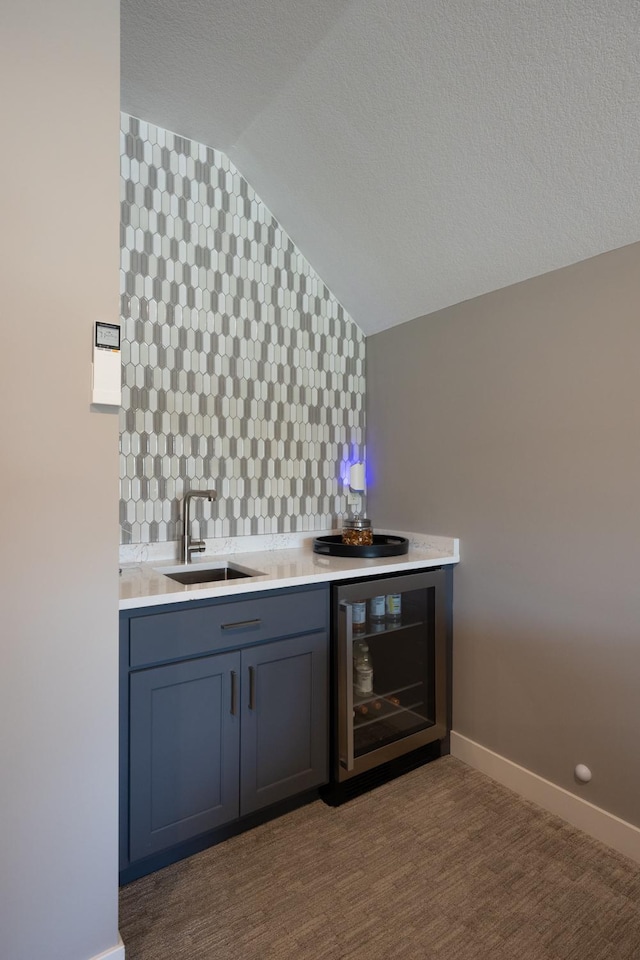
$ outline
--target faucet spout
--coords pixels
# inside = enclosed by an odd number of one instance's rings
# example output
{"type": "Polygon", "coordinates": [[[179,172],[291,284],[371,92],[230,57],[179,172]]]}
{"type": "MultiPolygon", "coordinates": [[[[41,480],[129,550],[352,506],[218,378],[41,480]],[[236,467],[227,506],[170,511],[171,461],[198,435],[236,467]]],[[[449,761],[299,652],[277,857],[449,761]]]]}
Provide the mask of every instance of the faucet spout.
{"type": "Polygon", "coordinates": [[[181,559],[184,564],[188,564],[192,553],[197,552],[203,553],[205,549],[205,543],[201,540],[193,540],[190,535],[190,519],[189,517],[191,501],[195,498],[202,498],[212,502],[217,498],[217,494],[215,490],[190,490],[184,495],[183,516],[183,526],[181,542],[182,546],[181,553],[181,559]]]}

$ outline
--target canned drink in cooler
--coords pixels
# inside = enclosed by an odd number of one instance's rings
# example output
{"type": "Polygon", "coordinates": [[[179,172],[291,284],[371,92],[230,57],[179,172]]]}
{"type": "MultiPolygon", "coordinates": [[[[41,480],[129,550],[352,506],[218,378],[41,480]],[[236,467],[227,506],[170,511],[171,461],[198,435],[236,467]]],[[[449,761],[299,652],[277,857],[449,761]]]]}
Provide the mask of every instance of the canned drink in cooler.
{"type": "Polygon", "coordinates": [[[371,598],[370,603],[370,618],[373,623],[378,623],[385,620],[385,606],[386,598],[384,594],[371,598]]]}
{"type": "Polygon", "coordinates": [[[386,616],[388,620],[396,621],[401,619],[401,594],[397,593],[386,595],[386,616]]]}

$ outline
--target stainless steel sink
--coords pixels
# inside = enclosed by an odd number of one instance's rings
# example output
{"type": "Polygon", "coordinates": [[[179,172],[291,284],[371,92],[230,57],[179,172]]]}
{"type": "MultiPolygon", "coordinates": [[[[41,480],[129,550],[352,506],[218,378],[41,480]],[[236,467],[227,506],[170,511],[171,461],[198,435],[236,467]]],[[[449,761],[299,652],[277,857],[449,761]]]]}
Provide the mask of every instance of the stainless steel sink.
{"type": "Polygon", "coordinates": [[[191,564],[172,567],[156,568],[158,572],[171,579],[185,585],[194,584],[200,584],[229,581],[254,577],[263,576],[262,572],[256,571],[223,561],[209,565],[191,564]]]}

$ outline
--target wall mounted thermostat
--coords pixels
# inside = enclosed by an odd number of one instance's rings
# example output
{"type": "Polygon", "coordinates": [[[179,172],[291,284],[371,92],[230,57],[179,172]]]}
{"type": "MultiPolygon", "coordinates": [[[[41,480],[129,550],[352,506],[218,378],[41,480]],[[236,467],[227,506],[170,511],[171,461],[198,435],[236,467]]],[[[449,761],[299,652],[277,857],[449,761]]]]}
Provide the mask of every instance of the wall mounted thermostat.
{"type": "Polygon", "coordinates": [[[93,353],[92,403],[121,406],[121,360],[120,355],[121,329],[120,325],[96,321],[94,334],[93,353]]]}

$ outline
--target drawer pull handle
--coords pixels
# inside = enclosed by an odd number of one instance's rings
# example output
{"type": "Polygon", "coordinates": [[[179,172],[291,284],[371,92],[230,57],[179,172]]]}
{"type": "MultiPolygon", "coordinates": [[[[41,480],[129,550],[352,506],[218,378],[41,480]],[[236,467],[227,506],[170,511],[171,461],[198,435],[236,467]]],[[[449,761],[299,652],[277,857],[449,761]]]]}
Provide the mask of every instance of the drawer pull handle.
{"type": "Polygon", "coordinates": [[[222,624],[221,628],[222,630],[233,629],[237,629],[249,627],[257,626],[261,624],[261,618],[248,620],[230,623],[226,624],[222,624]]]}
{"type": "Polygon", "coordinates": [[[237,676],[236,671],[231,671],[231,704],[230,713],[235,716],[237,712],[237,676]]]}
{"type": "Polygon", "coordinates": [[[249,710],[256,710],[256,696],[255,673],[255,669],[252,665],[249,668],[249,710]]]}

